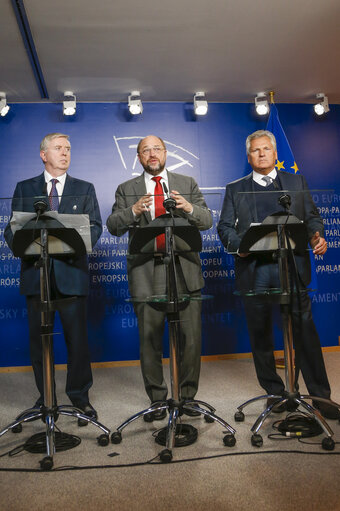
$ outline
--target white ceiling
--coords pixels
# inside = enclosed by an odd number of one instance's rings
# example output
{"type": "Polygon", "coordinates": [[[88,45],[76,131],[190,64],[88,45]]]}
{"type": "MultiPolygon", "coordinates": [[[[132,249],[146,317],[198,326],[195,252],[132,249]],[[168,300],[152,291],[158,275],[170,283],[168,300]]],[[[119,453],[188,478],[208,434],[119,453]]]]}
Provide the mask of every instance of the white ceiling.
{"type": "MultiPolygon", "coordinates": [[[[74,91],[78,101],[102,102],[115,102],[126,101],[128,93],[134,90],[140,90],[145,101],[192,101],[194,91],[206,90],[208,102],[252,102],[256,92],[274,90],[276,102],[301,103],[312,103],[317,92],[326,92],[330,103],[340,104],[340,35],[340,0],[80,0],[23,0],[49,97],[48,101],[61,101],[65,90],[74,91]]],[[[0,69],[0,91],[6,92],[8,102],[43,102],[36,83],[17,23],[11,0],[0,0],[0,36],[1,46],[0,69]]]]}

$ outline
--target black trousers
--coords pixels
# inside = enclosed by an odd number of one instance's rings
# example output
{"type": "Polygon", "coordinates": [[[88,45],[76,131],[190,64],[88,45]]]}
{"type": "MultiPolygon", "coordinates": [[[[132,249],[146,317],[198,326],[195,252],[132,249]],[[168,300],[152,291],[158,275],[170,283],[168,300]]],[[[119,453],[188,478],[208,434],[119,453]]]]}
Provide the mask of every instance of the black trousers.
{"type": "MultiPolygon", "coordinates": [[[[65,306],[59,306],[58,311],[63,329],[68,354],[67,369],[66,393],[71,401],[75,406],[81,406],[86,405],[89,401],[88,392],[92,384],[92,372],[90,362],[90,355],[88,343],[87,326],[87,296],[77,296],[65,306]]],[[[36,404],[43,404],[44,398],[43,371],[42,345],[41,338],[41,314],[39,308],[40,300],[40,296],[26,296],[28,314],[30,345],[30,355],[36,383],[40,395],[36,404]]],[[[52,270],[51,279],[51,298],[56,299],[67,298],[59,293],[54,280],[52,270]]],[[[55,313],[51,312],[51,321],[54,321],[55,313]]],[[[53,342],[60,342],[57,335],[53,342]]]]}
{"type": "MultiPolygon", "coordinates": [[[[248,329],[256,372],[260,385],[269,394],[282,394],[285,388],[284,383],[276,371],[274,355],[273,328],[273,305],[266,298],[257,295],[243,298],[248,329]]],[[[292,318],[295,349],[299,342],[300,350],[300,368],[309,394],[325,398],[330,398],[330,388],[324,362],[319,337],[312,317],[310,297],[304,288],[301,292],[300,307],[295,295],[292,308],[292,318]]],[[[273,288],[279,288],[279,282],[278,267],[276,263],[258,264],[255,271],[254,287],[256,291],[273,288]]]]}

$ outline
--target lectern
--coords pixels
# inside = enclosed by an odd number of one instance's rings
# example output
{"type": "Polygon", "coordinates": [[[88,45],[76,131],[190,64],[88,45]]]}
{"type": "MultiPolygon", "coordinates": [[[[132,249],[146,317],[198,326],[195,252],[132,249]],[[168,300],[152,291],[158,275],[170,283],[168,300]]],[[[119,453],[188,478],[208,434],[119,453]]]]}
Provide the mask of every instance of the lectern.
{"type": "MultiPolygon", "coordinates": [[[[259,431],[265,420],[273,412],[273,407],[282,404],[286,404],[288,410],[294,410],[300,406],[306,410],[319,424],[326,435],[322,442],[322,447],[327,450],[334,450],[333,432],[318,410],[304,400],[312,400],[327,403],[339,408],[338,404],[330,400],[315,396],[301,395],[298,390],[294,366],[293,335],[293,329],[290,305],[292,294],[298,295],[298,285],[292,287],[290,277],[294,272],[294,264],[289,265],[288,260],[293,261],[294,256],[292,246],[292,242],[298,252],[304,251],[308,242],[307,229],[303,222],[289,213],[280,212],[266,218],[262,224],[251,226],[242,239],[239,249],[240,253],[263,252],[272,251],[275,255],[279,269],[280,289],[270,290],[257,294],[265,294],[269,300],[280,304],[280,310],[282,318],[284,347],[285,371],[285,392],[281,395],[264,395],[250,399],[238,407],[238,411],[235,414],[235,421],[240,422],[244,421],[243,409],[251,403],[268,398],[277,398],[277,401],[267,407],[257,419],[251,429],[253,434],[251,440],[253,446],[262,446],[263,441],[259,431]],[[273,237],[274,233],[275,248],[273,251],[273,237]]],[[[250,296],[257,293],[251,290],[243,294],[250,296]]]]}
{"type": "MultiPolygon", "coordinates": [[[[122,430],[128,425],[140,417],[151,412],[164,409],[169,410],[169,418],[166,432],[165,449],[159,453],[161,462],[170,462],[172,458],[172,448],[176,446],[175,439],[178,419],[184,410],[195,410],[205,417],[206,422],[216,421],[228,432],[223,439],[224,445],[231,446],[235,445],[235,430],[227,423],[215,414],[215,409],[210,405],[200,400],[185,400],[181,398],[179,379],[179,368],[180,316],[179,312],[188,306],[191,299],[202,299],[179,294],[177,284],[176,259],[176,251],[174,239],[175,235],[185,241],[188,246],[188,250],[197,252],[201,251],[201,239],[198,229],[190,224],[186,219],[169,214],[165,214],[158,217],[147,226],[136,229],[130,244],[130,253],[140,253],[145,245],[160,234],[165,233],[165,241],[166,247],[163,262],[166,266],[167,291],[165,295],[150,296],[141,300],[160,310],[166,311],[169,331],[169,344],[171,391],[171,398],[164,401],[156,402],[150,407],[135,414],[121,424],[111,436],[112,443],[117,444],[122,440],[122,430]]],[[[131,301],[138,301],[138,298],[131,297],[131,301]]]]}
{"type": "MultiPolygon", "coordinates": [[[[50,470],[53,466],[53,456],[56,450],[55,441],[55,423],[60,415],[72,416],[92,424],[100,429],[102,433],[97,439],[98,443],[103,446],[108,445],[110,430],[97,421],[84,415],[81,410],[71,405],[57,406],[54,385],[53,336],[53,323],[51,314],[57,307],[61,307],[73,298],[51,301],[49,267],[49,257],[53,250],[53,242],[58,239],[67,249],[77,255],[86,254],[86,250],[82,237],[75,228],[66,228],[58,218],[62,218],[54,211],[53,218],[38,211],[37,217],[30,220],[20,229],[15,232],[13,240],[13,252],[16,257],[25,258],[28,252],[32,252],[29,248],[33,244],[33,253],[35,246],[39,246],[40,257],[35,263],[40,269],[40,294],[41,328],[43,363],[44,393],[44,405],[40,408],[32,408],[24,411],[10,424],[0,432],[0,437],[8,431],[21,432],[23,423],[41,418],[46,424],[46,456],[40,461],[41,469],[50,470]]],[[[60,255],[60,246],[58,251],[60,255]]]]}

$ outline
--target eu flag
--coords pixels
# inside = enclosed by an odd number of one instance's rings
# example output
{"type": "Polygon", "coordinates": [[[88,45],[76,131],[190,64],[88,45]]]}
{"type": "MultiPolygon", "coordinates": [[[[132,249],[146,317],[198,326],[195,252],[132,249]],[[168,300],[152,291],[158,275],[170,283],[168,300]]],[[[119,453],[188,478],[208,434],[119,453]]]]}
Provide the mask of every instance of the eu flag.
{"type": "MultiPolygon", "coordinates": [[[[280,170],[296,174],[300,173],[291,149],[279,119],[278,112],[275,104],[271,104],[269,117],[266,129],[274,134],[277,144],[277,162],[275,166],[277,170],[280,170]]],[[[315,259],[313,253],[310,251],[311,271],[311,282],[308,288],[312,290],[317,290],[317,278],[315,268],[315,259]]]]}
{"type": "Polygon", "coordinates": [[[270,111],[270,115],[268,120],[266,129],[274,134],[277,144],[277,149],[278,157],[276,165],[275,164],[277,170],[281,170],[295,174],[299,173],[299,170],[293,155],[292,151],[279,119],[278,112],[275,104],[271,104],[270,111]]]}

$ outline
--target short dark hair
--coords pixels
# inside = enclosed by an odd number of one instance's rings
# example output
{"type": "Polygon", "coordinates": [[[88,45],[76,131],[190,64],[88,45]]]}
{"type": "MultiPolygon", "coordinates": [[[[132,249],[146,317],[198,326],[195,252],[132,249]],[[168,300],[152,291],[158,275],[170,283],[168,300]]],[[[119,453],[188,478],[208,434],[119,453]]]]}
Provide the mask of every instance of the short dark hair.
{"type": "Polygon", "coordinates": [[[166,148],[164,141],[158,136],[154,135],[147,135],[147,136],[141,139],[138,144],[137,149],[137,154],[139,154],[140,147],[142,143],[145,139],[146,138],[149,136],[156,136],[154,137],[158,138],[162,145],[165,150],[166,148]]]}

